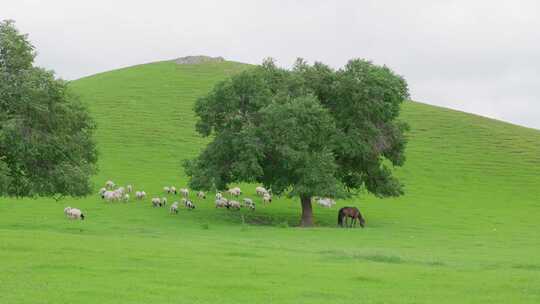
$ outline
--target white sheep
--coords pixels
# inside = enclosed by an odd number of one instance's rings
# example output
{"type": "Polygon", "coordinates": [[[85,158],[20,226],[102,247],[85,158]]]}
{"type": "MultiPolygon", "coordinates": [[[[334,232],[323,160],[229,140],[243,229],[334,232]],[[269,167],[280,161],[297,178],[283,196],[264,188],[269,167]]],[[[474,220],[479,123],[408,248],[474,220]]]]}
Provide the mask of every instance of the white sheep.
{"type": "Polygon", "coordinates": [[[256,191],[257,195],[262,196],[265,194],[269,193],[268,192],[264,187],[259,187],[261,186],[257,187],[256,186],[256,191]]]}
{"type": "Polygon", "coordinates": [[[228,205],[228,200],[224,198],[219,198],[215,200],[215,206],[216,208],[220,208],[227,207],[228,205]]]}
{"type": "Polygon", "coordinates": [[[227,207],[228,209],[232,208],[233,209],[239,210],[241,208],[241,204],[238,201],[232,200],[228,202],[227,207]]]}
{"type": "Polygon", "coordinates": [[[330,208],[337,203],[332,199],[328,198],[318,198],[317,202],[320,206],[328,208],[330,208]]]}
{"type": "Polygon", "coordinates": [[[184,197],[187,198],[189,197],[189,190],[186,188],[183,188],[179,189],[180,194],[184,197]]]}
{"type": "Polygon", "coordinates": [[[161,200],[162,204],[162,206],[166,206],[167,202],[167,198],[165,197],[164,196],[161,200]]]}
{"type": "Polygon", "coordinates": [[[104,197],[104,193],[108,190],[105,188],[101,188],[99,191],[99,194],[103,200],[104,197]]]}
{"type": "Polygon", "coordinates": [[[122,198],[124,202],[129,202],[130,196],[129,194],[125,193],[122,198]]]}
{"type": "Polygon", "coordinates": [[[239,187],[235,187],[233,188],[232,188],[227,191],[231,196],[238,197],[242,193],[239,187]]]}
{"type": "Polygon", "coordinates": [[[127,192],[130,193],[133,191],[133,186],[130,184],[129,183],[126,187],[127,192]]]}
{"type": "Polygon", "coordinates": [[[223,194],[221,192],[217,192],[215,196],[216,199],[218,200],[222,198],[223,198],[223,194]]]}
{"type": "Polygon", "coordinates": [[[70,212],[72,208],[68,206],[68,208],[67,206],[64,210],[64,213],[66,217],[69,216],[70,212]]]}
{"type": "Polygon", "coordinates": [[[84,220],[85,216],[82,212],[82,211],[76,208],[71,208],[69,212],[69,218],[72,219],[77,219],[84,220]]]}
{"type": "Polygon", "coordinates": [[[195,206],[192,201],[188,200],[187,200],[185,204],[185,207],[189,209],[195,209],[195,206]]]}
{"type": "Polygon", "coordinates": [[[153,197],[155,198],[152,198],[151,202],[153,207],[160,207],[162,206],[161,199],[157,197],[153,197]]]}
{"type": "Polygon", "coordinates": [[[115,187],[115,183],[113,181],[109,180],[105,183],[105,188],[110,189],[110,190],[114,188],[115,187]]]}
{"type": "Polygon", "coordinates": [[[204,192],[202,191],[198,191],[197,196],[198,198],[202,199],[206,199],[206,196],[204,192]]]}
{"type": "Polygon", "coordinates": [[[244,207],[246,207],[252,210],[255,210],[255,203],[249,198],[245,198],[243,199],[244,207]]]}
{"type": "Polygon", "coordinates": [[[106,201],[111,202],[119,200],[120,196],[119,192],[115,191],[112,191],[108,190],[110,191],[106,191],[103,196],[106,201]]]}
{"type": "Polygon", "coordinates": [[[178,202],[174,202],[171,206],[170,209],[170,213],[173,214],[173,213],[176,214],[178,213],[178,202]]]}
{"type": "Polygon", "coordinates": [[[268,204],[272,202],[272,196],[268,193],[267,193],[263,195],[263,202],[264,204],[268,204]]]}
{"type": "Polygon", "coordinates": [[[166,186],[162,188],[164,189],[163,190],[165,194],[170,194],[171,190],[170,187],[166,186]]]}

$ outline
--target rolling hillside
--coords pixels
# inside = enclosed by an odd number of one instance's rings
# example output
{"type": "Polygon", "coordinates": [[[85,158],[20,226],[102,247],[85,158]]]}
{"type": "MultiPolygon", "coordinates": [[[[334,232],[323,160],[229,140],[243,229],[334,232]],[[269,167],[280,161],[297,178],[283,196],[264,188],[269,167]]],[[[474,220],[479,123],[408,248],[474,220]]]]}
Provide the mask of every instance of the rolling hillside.
{"type": "MultiPolygon", "coordinates": [[[[166,210],[151,208],[149,202],[107,205],[96,196],[78,200],[0,200],[0,289],[0,303],[72,303],[73,297],[80,303],[337,303],[526,303],[540,303],[540,239],[536,233],[540,217],[540,131],[521,127],[469,114],[410,101],[403,106],[402,118],[411,125],[406,165],[396,171],[406,186],[406,195],[396,199],[378,199],[366,194],[354,200],[338,202],[338,206],[357,204],[367,218],[367,229],[334,229],[337,209],[314,208],[318,228],[308,229],[295,228],[300,213],[299,202],[280,197],[267,208],[260,207],[253,213],[243,210],[237,213],[214,209],[211,198],[199,202],[194,212],[182,210],[178,216],[169,216],[166,210]],[[80,207],[88,213],[86,222],[69,222],[62,217],[62,208],[67,205],[80,207]]],[[[191,109],[196,98],[204,94],[218,81],[250,66],[232,62],[179,65],[168,61],[136,66],[99,74],[74,81],[71,86],[88,105],[98,124],[97,138],[100,154],[100,172],[95,178],[97,189],[107,178],[157,195],[164,185],[184,186],[186,181],[180,166],[182,160],[194,156],[206,143],[194,131],[195,118],[191,109]]],[[[242,185],[252,197],[253,186],[242,185]]]]}

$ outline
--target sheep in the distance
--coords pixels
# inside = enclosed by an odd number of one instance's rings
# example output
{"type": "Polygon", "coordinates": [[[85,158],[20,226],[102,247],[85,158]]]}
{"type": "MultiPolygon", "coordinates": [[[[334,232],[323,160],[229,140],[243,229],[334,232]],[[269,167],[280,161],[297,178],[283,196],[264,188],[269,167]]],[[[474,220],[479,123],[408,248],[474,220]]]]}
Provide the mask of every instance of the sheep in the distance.
{"type": "Polygon", "coordinates": [[[178,214],[178,202],[176,201],[171,205],[170,209],[170,213],[173,214],[178,214]]]}
{"type": "Polygon", "coordinates": [[[126,187],[126,191],[129,193],[133,192],[133,186],[130,184],[129,183],[126,187]]]}
{"type": "Polygon", "coordinates": [[[223,198],[223,194],[221,192],[217,192],[215,196],[216,200],[218,200],[222,198],[223,198]]]}
{"type": "Polygon", "coordinates": [[[74,208],[70,208],[68,215],[69,218],[72,219],[77,219],[84,220],[85,218],[85,216],[80,209],[74,208]]]}
{"type": "Polygon", "coordinates": [[[255,203],[249,198],[245,198],[243,199],[244,207],[245,207],[252,210],[255,210],[255,203]]]}
{"type": "Polygon", "coordinates": [[[336,203],[333,199],[327,198],[319,198],[318,197],[317,202],[320,206],[327,208],[330,208],[336,204],[336,203]]]}
{"type": "Polygon", "coordinates": [[[263,195],[263,202],[264,204],[268,204],[272,202],[272,198],[270,194],[268,193],[267,193],[263,195]]]}
{"type": "Polygon", "coordinates": [[[189,190],[186,188],[183,188],[179,189],[180,194],[184,197],[187,198],[189,197],[189,190]]]}
{"type": "Polygon", "coordinates": [[[165,194],[170,194],[171,190],[170,187],[166,186],[162,188],[164,189],[163,190],[165,194]]]}
{"type": "Polygon", "coordinates": [[[241,208],[241,204],[238,201],[232,200],[228,202],[227,207],[229,209],[233,209],[238,210],[241,208]]]}
{"type": "Polygon", "coordinates": [[[205,192],[201,191],[198,191],[197,196],[199,199],[206,199],[206,197],[205,192]]]}
{"type": "Polygon", "coordinates": [[[187,200],[185,204],[185,207],[189,209],[195,209],[195,206],[191,200],[187,200]]]}
{"type": "Polygon", "coordinates": [[[223,198],[219,198],[215,200],[215,207],[218,208],[223,208],[228,206],[228,200],[222,197],[223,198]]]}
{"type": "Polygon", "coordinates": [[[240,188],[239,187],[236,187],[229,189],[227,192],[230,194],[231,198],[233,197],[237,197],[236,198],[240,196],[241,194],[242,193],[240,188]]]}
{"type": "Polygon", "coordinates": [[[105,183],[105,188],[106,188],[110,190],[114,189],[115,185],[115,183],[113,181],[109,180],[105,183]]]}
{"type": "Polygon", "coordinates": [[[68,207],[65,208],[64,211],[65,216],[68,217],[72,208],[68,206],[68,207]]]}
{"type": "Polygon", "coordinates": [[[172,186],[171,185],[170,190],[171,193],[176,195],[177,194],[177,190],[176,187],[172,186]]]}
{"type": "Polygon", "coordinates": [[[262,197],[265,194],[269,192],[263,187],[259,186],[254,190],[256,190],[256,194],[262,197]]]}
{"type": "Polygon", "coordinates": [[[161,199],[159,197],[156,197],[152,198],[151,202],[153,207],[160,207],[162,206],[161,199]]]}

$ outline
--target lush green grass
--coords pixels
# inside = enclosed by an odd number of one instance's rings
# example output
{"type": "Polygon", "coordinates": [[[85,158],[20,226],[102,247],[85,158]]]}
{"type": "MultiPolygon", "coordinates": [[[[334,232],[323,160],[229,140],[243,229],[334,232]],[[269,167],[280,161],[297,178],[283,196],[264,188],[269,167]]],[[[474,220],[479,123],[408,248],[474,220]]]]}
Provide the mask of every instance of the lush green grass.
{"type": "MultiPolygon", "coordinates": [[[[366,303],[540,303],[540,239],[537,232],[540,219],[540,132],[468,114],[411,102],[403,107],[403,117],[411,126],[407,165],[396,172],[407,185],[405,197],[381,200],[367,195],[338,205],[359,205],[367,219],[367,229],[335,229],[336,209],[314,208],[318,227],[311,229],[295,228],[299,214],[299,202],[280,198],[266,208],[259,206],[255,212],[215,210],[211,198],[197,202],[198,209],[190,212],[182,209],[178,216],[168,215],[167,210],[151,208],[149,201],[107,205],[95,196],[79,200],[0,200],[0,303],[366,303]],[[62,210],[67,205],[81,208],[88,214],[85,222],[70,222],[63,217],[62,210]]],[[[217,81],[248,66],[232,63],[179,66],[169,61],[100,74],[73,82],[72,86],[89,106],[99,125],[100,172],[96,179],[96,188],[109,179],[157,194],[164,185],[184,186],[186,179],[180,169],[181,160],[195,155],[206,142],[194,133],[193,102],[217,81]]],[[[253,197],[253,186],[241,185],[253,197]]]]}

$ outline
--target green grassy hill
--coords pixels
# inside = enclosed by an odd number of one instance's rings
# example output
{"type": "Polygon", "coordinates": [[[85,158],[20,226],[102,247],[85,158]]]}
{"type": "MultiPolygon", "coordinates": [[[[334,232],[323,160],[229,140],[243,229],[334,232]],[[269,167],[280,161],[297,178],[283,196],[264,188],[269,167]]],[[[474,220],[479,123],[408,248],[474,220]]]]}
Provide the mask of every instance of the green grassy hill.
{"type": "MultiPolygon", "coordinates": [[[[377,199],[369,195],[348,201],[339,201],[337,206],[358,205],[367,218],[367,229],[335,229],[337,209],[314,208],[318,228],[308,229],[295,228],[300,212],[299,202],[278,197],[269,207],[258,206],[256,212],[215,210],[212,198],[197,202],[198,208],[191,212],[182,209],[178,216],[169,216],[167,210],[151,208],[149,201],[108,205],[95,196],[77,200],[0,200],[0,303],[402,303],[540,303],[540,240],[537,229],[540,218],[540,131],[525,128],[469,114],[414,102],[403,105],[402,119],[411,125],[406,165],[396,171],[406,185],[406,195],[396,199],[377,199]],[[88,214],[85,222],[70,222],[63,217],[62,210],[67,205],[83,209],[88,214]]],[[[170,62],[159,62],[104,73],[74,81],[72,87],[88,105],[98,124],[97,138],[100,154],[100,172],[95,178],[97,189],[108,179],[157,195],[165,185],[185,186],[186,180],[180,166],[182,160],[196,155],[206,142],[194,132],[195,117],[191,109],[196,98],[206,93],[216,82],[249,66],[232,62],[180,65],[170,62]]],[[[254,197],[254,186],[241,185],[247,196],[254,197]]]]}

